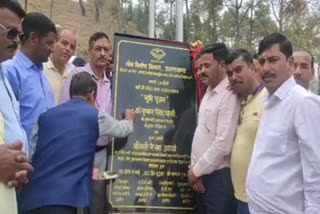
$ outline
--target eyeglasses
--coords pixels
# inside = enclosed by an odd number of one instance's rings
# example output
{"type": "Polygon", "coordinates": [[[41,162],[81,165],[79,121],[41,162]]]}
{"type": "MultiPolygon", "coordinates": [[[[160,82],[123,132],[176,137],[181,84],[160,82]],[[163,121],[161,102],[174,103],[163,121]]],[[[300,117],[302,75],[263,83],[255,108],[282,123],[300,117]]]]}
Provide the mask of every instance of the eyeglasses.
{"type": "Polygon", "coordinates": [[[18,30],[15,28],[11,28],[7,29],[6,27],[1,24],[0,23],[0,28],[1,28],[6,31],[7,35],[7,38],[10,40],[14,40],[18,35],[19,37],[20,41],[23,37],[23,33],[18,30]]]}

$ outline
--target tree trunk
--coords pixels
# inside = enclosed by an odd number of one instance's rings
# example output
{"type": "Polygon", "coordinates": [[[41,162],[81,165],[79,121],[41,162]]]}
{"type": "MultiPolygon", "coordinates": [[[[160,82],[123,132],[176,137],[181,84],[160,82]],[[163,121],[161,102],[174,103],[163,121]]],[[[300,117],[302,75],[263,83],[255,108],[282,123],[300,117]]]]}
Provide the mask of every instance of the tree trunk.
{"type": "Polygon", "coordinates": [[[49,15],[50,19],[52,19],[53,9],[54,0],[51,0],[50,7],[50,11],[49,15]]]}
{"type": "Polygon", "coordinates": [[[284,19],[283,21],[284,17],[284,2],[283,0],[279,0],[279,31],[282,32],[283,32],[283,23],[284,19]]]}
{"type": "Polygon", "coordinates": [[[216,0],[214,0],[212,4],[211,10],[212,12],[213,23],[212,32],[212,41],[214,41],[214,42],[218,40],[217,29],[217,19],[218,19],[217,17],[218,13],[217,15],[217,11],[216,7],[218,7],[218,1],[216,0]]]}
{"type": "Polygon", "coordinates": [[[169,33],[170,37],[170,40],[174,39],[173,38],[173,1],[170,1],[170,35],[169,33]]]}
{"type": "Polygon", "coordinates": [[[25,0],[25,4],[24,9],[26,13],[28,9],[28,0],[25,0]]]}
{"type": "Polygon", "coordinates": [[[189,37],[190,21],[190,17],[188,4],[189,4],[188,0],[185,0],[186,8],[186,22],[185,27],[186,25],[185,29],[186,35],[185,33],[186,37],[185,39],[187,42],[189,37]]]}
{"type": "Polygon", "coordinates": [[[95,21],[98,22],[100,18],[100,11],[98,6],[95,6],[95,21]]]}
{"type": "Polygon", "coordinates": [[[148,8],[148,0],[144,0],[144,6],[145,12],[148,8]]]}
{"type": "Polygon", "coordinates": [[[81,8],[81,14],[82,16],[86,16],[86,10],[84,5],[83,0],[79,0],[80,10],[81,8]]]}
{"type": "Polygon", "coordinates": [[[240,41],[240,8],[238,0],[236,0],[236,4],[235,8],[236,12],[235,10],[236,16],[235,22],[236,26],[236,40],[237,42],[240,41]]]}
{"type": "Polygon", "coordinates": [[[251,0],[250,11],[250,30],[249,41],[249,45],[251,49],[253,46],[253,30],[254,32],[253,25],[253,12],[254,4],[254,0],[251,0]]]}
{"type": "Polygon", "coordinates": [[[100,18],[100,2],[98,0],[94,0],[95,15],[95,21],[98,22],[100,18]]]}
{"type": "Polygon", "coordinates": [[[118,24],[119,32],[123,32],[124,28],[123,30],[124,26],[123,28],[123,18],[122,9],[121,0],[118,0],[117,3],[117,9],[118,15],[117,13],[118,20],[118,24]]]}
{"type": "Polygon", "coordinates": [[[208,41],[211,41],[212,39],[213,29],[213,27],[211,27],[212,14],[210,9],[209,11],[207,24],[208,34],[208,41]],[[211,28],[212,30],[212,31],[210,30],[211,28]]]}

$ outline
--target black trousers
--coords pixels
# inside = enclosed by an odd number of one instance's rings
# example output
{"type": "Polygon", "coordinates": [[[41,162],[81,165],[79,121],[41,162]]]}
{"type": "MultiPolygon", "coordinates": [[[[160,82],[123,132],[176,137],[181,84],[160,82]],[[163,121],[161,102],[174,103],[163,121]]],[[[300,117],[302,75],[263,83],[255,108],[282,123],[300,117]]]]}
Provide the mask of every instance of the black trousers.
{"type": "Polygon", "coordinates": [[[225,168],[215,171],[208,175],[203,175],[203,180],[205,188],[205,193],[199,195],[199,199],[198,208],[200,214],[236,214],[237,201],[234,196],[234,191],[231,179],[231,174],[229,168],[225,168]]]}
{"type": "Polygon", "coordinates": [[[39,208],[28,211],[24,214],[77,214],[77,208],[68,206],[55,206],[51,205],[53,206],[46,206],[39,208]]]}
{"type": "Polygon", "coordinates": [[[105,214],[107,210],[106,205],[107,204],[106,189],[107,182],[103,180],[98,180],[97,182],[95,179],[92,183],[93,189],[93,197],[92,204],[90,210],[91,210],[91,214],[105,214]]]}

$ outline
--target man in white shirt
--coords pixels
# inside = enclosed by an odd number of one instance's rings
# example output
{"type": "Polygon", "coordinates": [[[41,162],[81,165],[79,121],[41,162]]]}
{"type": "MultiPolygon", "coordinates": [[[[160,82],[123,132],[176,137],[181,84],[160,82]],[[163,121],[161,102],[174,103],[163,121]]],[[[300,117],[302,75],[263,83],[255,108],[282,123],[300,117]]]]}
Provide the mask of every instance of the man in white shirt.
{"type": "Polygon", "coordinates": [[[320,102],[319,98],[311,94],[299,85],[297,85],[291,74],[293,69],[292,46],[289,40],[281,34],[277,33],[273,33],[263,39],[259,46],[259,61],[262,67],[262,79],[265,86],[268,91],[264,99],[264,103],[265,107],[263,116],[258,130],[253,153],[248,173],[247,186],[247,192],[249,203],[250,213],[255,214],[314,214],[319,213],[320,207],[320,133],[317,129],[317,125],[320,118],[320,102]]]}
{"type": "Polygon", "coordinates": [[[309,51],[301,49],[300,49],[293,51],[294,70],[293,75],[297,84],[301,85],[303,87],[308,90],[309,89],[310,81],[312,81],[314,77],[314,58],[312,54],[309,51]]]}

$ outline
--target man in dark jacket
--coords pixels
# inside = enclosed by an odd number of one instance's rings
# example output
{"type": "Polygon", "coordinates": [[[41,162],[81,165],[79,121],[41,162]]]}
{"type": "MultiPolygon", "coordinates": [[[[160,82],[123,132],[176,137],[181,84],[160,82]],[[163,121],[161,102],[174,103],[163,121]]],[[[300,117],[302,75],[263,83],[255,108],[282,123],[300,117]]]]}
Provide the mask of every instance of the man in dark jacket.
{"type": "Polygon", "coordinates": [[[81,72],[74,75],[72,79],[70,88],[71,100],[48,111],[40,115],[38,122],[32,132],[30,143],[30,154],[35,171],[30,177],[30,181],[23,189],[19,203],[23,213],[30,214],[44,213],[49,214],[57,213],[62,214],[76,214],[78,208],[89,208],[92,198],[92,188],[91,183],[92,173],[92,169],[97,140],[99,136],[107,135],[114,137],[125,137],[133,132],[133,122],[135,118],[135,113],[131,110],[126,110],[123,120],[117,121],[109,115],[100,111],[94,107],[97,85],[88,72],[81,72]]]}

